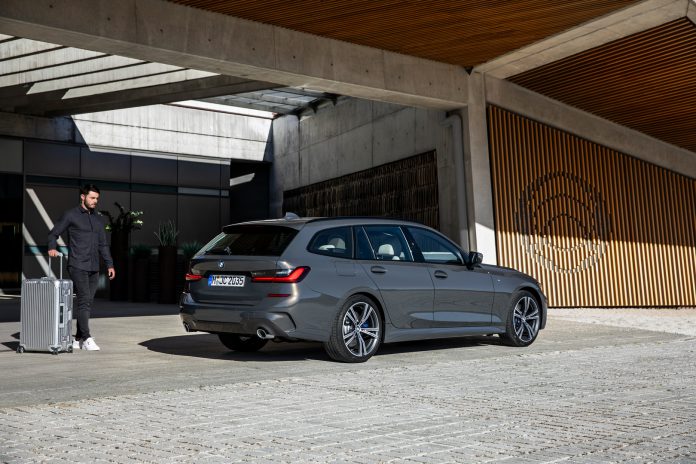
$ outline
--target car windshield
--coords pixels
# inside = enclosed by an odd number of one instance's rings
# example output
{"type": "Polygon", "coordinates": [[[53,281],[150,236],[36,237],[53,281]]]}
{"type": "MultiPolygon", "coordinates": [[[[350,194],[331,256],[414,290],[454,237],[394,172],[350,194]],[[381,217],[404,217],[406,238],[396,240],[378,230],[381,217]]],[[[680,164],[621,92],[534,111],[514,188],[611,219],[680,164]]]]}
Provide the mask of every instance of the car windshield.
{"type": "Polygon", "coordinates": [[[209,255],[240,255],[263,256],[280,256],[299,231],[292,228],[272,225],[234,225],[223,228],[223,233],[210,243],[205,253],[209,255]]]}

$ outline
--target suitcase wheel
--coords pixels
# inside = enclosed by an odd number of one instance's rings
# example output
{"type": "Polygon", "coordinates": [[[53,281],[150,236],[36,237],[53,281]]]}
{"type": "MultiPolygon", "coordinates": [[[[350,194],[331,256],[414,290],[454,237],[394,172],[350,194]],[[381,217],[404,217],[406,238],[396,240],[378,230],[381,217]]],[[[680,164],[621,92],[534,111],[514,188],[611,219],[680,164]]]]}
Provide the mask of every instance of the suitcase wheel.
{"type": "Polygon", "coordinates": [[[72,346],[68,346],[67,351],[68,353],[72,353],[73,352],[73,348],[72,346]]]}
{"type": "Polygon", "coordinates": [[[16,349],[17,353],[21,353],[20,354],[25,352],[25,348],[22,346],[18,346],[17,351],[16,349]]]}

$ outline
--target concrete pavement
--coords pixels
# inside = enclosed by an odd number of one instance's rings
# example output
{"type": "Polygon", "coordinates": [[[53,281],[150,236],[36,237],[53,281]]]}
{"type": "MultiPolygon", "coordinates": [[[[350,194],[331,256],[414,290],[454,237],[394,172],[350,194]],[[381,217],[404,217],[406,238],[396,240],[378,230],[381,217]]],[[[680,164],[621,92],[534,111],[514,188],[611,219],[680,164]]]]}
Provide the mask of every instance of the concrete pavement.
{"type": "MultiPolygon", "coordinates": [[[[18,322],[0,323],[0,462],[427,462],[696,462],[695,336],[604,325],[600,320],[611,320],[610,313],[552,311],[548,327],[529,349],[502,347],[495,336],[387,345],[369,362],[355,366],[331,362],[317,343],[270,344],[257,354],[230,353],[210,334],[183,334],[174,307],[121,305],[102,302],[95,313],[113,316],[115,311],[129,316],[95,318],[93,332],[103,351],[66,354],[14,353],[18,322]]],[[[673,313],[638,310],[633,315],[659,329],[661,319],[666,326],[673,313]]],[[[680,315],[688,323],[696,311],[683,309],[680,315]]]]}

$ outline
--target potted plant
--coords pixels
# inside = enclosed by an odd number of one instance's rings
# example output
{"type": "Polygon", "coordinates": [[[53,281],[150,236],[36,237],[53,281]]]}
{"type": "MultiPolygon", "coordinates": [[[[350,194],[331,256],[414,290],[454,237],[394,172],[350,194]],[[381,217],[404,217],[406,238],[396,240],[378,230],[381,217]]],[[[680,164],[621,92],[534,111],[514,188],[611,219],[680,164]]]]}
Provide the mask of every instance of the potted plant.
{"type": "Polygon", "coordinates": [[[130,234],[132,230],[141,228],[143,224],[141,217],[144,213],[141,211],[129,211],[116,201],[115,204],[120,212],[115,218],[109,211],[101,210],[100,213],[108,218],[108,222],[105,227],[106,231],[111,232],[111,244],[110,248],[116,271],[116,277],[111,281],[110,290],[110,299],[115,300],[128,300],[128,294],[129,271],[128,260],[128,255],[130,234]]]}
{"type": "Polygon", "coordinates": [[[158,303],[177,303],[177,298],[176,289],[177,237],[179,233],[173,221],[170,220],[164,223],[160,222],[157,229],[154,233],[157,238],[159,243],[158,252],[158,258],[160,285],[158,299],[158,303]]]}

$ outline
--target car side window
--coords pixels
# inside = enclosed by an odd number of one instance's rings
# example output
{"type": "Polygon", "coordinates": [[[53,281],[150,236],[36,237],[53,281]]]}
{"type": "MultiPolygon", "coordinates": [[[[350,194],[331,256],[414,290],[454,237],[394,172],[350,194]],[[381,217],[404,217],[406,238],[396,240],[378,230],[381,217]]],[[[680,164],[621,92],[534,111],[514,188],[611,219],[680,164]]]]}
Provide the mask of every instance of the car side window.
{"type": "Polygon", "coordinates": [[[377,226],[367,225],[363,227],[369,241],[375,259],[389,261],[413,261],[412,255],[402,231],[399,226],[377,226]]]}
{"type": "Polygon", "coordinates": [[[428,230],[415,227],[407,227],[408,231],[413,238],[415,242],[422,254],[425,262],[443,264],[463,264],[463,258],[460,251],[445,239],[438,235],[428,230]]]}
{"type": "Polygon", "coordinates": [[[353,241],[351,227],[340,227],[338,228],[327,229],[316,233],[310,242],[308,247],[308,251],[313,253],[344,258],[352,258],[353,252],[353,241]]]}

